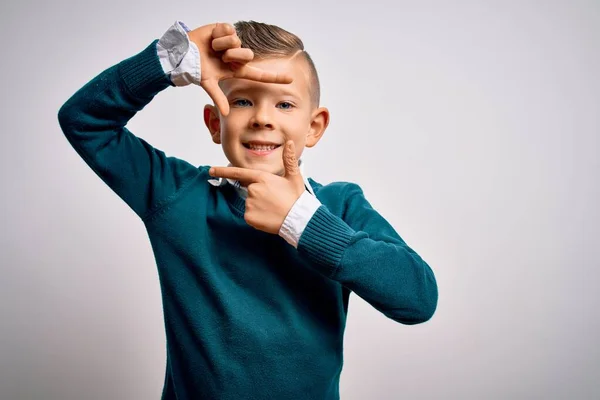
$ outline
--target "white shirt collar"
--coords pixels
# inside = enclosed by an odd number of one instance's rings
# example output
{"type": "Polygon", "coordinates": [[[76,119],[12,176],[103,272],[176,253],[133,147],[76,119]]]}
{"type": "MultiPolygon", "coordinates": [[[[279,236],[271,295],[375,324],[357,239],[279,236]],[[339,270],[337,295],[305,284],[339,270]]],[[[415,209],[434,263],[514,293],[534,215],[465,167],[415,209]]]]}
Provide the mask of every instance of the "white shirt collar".
{"type": "MultiPolygon", "coordinates": [[[[234,180],[227,178],[222,178],[215,178],[207,179],[209,183],[214,186],[222,186],[228,183],[234,186],[236,190],[241,197],[245,199],[247,196],[247,188],[242,187],[239,181],[234,180]]],[[[315,196],[314,192],[305,174],[304,169],[304,163],[301,158],[298,163],[299,168],[305,184],[306,189],[314,196],[315,196]]],[[[227,166],[232,166],[231,162],[227,166]]]]}

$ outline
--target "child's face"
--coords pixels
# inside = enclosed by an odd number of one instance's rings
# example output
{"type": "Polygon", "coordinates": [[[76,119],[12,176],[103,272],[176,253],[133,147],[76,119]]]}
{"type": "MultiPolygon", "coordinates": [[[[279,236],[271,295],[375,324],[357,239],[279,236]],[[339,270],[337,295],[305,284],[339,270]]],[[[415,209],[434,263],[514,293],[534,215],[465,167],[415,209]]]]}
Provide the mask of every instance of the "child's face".
{"type": "Polygon", "coordinates": [[[305,147],[312,147],[318,142],[328,123],[329,116],[327,109],[315,107],[311,100],[309,73],[308,65],[302,58],[293,56],[285,58],[257,60],[247,64],[268,71],[286,72],[294,78],[291,84],[272,84],[234,78],[222,81],[220,85],[229,102],[230,112],[228,116],[222,116],[214,106],[205,106],[205,121],[210,131],[214,142],[222,145],[225,154],[230,163],[236,167],[257,169],[279,175],[284,175],[283,154],[283,144],[289,140],[294,140],[296,149],[296,157],[299,159],[305,147]],[[263,147],[254,147],[263,142],[263,147]]]}

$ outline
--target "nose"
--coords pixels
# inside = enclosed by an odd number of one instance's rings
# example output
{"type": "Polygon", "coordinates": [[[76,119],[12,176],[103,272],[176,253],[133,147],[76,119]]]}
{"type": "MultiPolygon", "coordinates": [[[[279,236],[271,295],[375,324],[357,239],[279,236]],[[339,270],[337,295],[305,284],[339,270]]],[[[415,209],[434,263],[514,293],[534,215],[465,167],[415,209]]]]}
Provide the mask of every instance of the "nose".
{"type": "Polygon", "coordinates": [[[249,122],[250,127],[254,129],[262,129],[260,128],[269,129],[273,129],[274,127],[271,115],[264,108],[259,108],[257,107],[255,112],[250,119],[249,122]]]}

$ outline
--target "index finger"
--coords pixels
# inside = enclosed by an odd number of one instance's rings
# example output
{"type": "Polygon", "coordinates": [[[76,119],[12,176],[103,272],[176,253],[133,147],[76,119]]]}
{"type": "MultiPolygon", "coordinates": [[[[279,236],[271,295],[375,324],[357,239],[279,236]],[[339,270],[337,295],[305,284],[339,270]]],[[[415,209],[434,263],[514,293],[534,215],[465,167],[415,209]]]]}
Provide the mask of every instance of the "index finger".
{"type": "Polygon", "coordinates": [[[219,177],[232,179],[245,182],[252,182],[256,183],[262,181],[262,177],[263,173],[262,171],[244,168],[232,167],[210,167],[209,174],[214,177],[219,177]]]}
{"type": "Polygon", "coordinates": [[[288,84],[293,81],[293,77],[286,73],[279,73],[275,72],[265,71],[259,68],[247,65],[244,65],[239,69],[234,72],[234,77],[236,78],[252,80],[267,83],[275,83],[288,84]]]}
{"type": "Polygon", "coordinates": [[[216,24],[212,32],[212,35],[213,39],[219,38],[230,35],[234,34],[236,32],[234,27],[231,25],[227,23],[216,23],[216,24]]]}

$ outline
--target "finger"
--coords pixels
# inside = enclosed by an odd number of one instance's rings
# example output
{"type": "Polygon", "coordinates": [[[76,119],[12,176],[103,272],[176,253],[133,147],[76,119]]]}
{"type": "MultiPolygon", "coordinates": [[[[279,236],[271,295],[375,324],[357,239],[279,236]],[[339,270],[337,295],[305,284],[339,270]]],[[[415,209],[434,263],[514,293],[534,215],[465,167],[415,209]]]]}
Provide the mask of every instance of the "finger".
{"type": "Polygon", "coordinates": [[[201,85],[214,102],[223,116],[227,116],[229,113],[229,105],[228,101],[226,97],[219,86],[217,81],[213,79],[201,81],[201,85]]]}
{"type": "Polygon", "coordinates": [[[226,50],[222,57],[222,61],[226,63],[236,62],[239,63],[246,63],[252,61],[254,57],[254,53],[250,49],[244,48],[230,48],[226,50]]]}
{"type": "Polygon", "coordinates": [[[293,141],[289,139],[286,144],[283,150],[283,159],[285,170],[285,177],[294,177],[300,174],[298,163],[295,152],[295,145],[293,141]]]}
{"type": "Polygon", "coordinates": [[[234,27],[231,25],[227,23],[217,23],[215,27],[212,32],[212,36],[214,40],[215,39],[230,35],[232,35],[236,32],[234,27]]]}
{"type": "Polygon", "coordinates": [[[253,183],[257,183],[262,181],[263,175],[262,171],[250,169],[234,167],[210,167],[209,174],[214,177],[219,177],[232,179],[244,182],[253,183]]]}
{"type": "Polygon", "coordinates": [[[212,46],[213,50],[218,51],[216,52],[234,48],[241,48],[241,40],[235,35],[230,35],[222,37],[212,40],[212,46]]]}
{"type": "Polygon", "coordinates": [[[265,71],[256,67],[246,65],[234,72],[234,77],[237,78],[246,79],[268,83],[278,83],[287,84],[292,82],[293,80],[292,76],[286,73],[280,73],[268,71],[265,71]]]}

